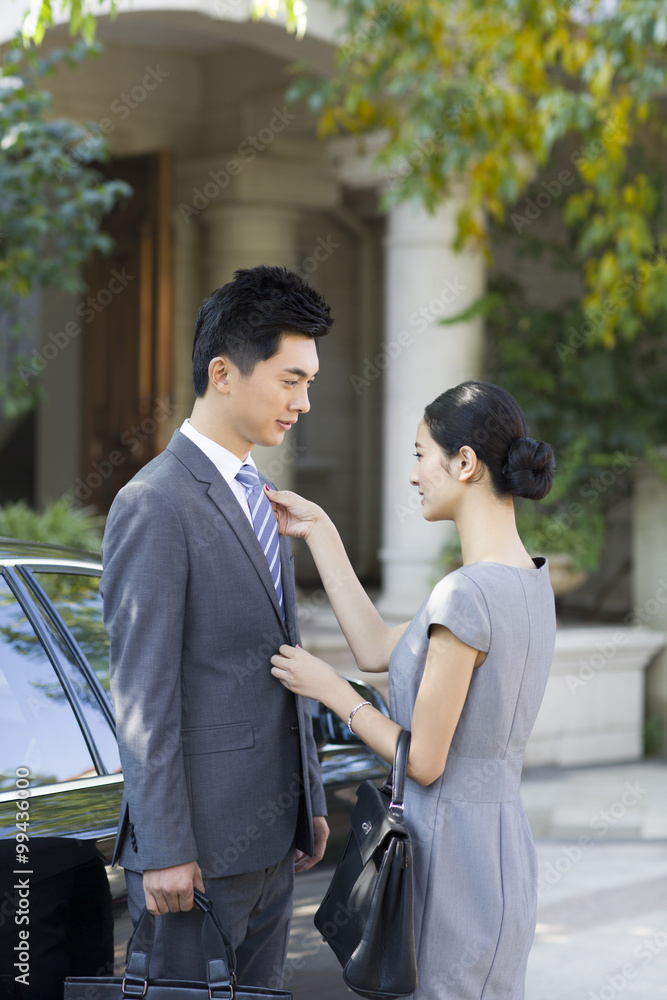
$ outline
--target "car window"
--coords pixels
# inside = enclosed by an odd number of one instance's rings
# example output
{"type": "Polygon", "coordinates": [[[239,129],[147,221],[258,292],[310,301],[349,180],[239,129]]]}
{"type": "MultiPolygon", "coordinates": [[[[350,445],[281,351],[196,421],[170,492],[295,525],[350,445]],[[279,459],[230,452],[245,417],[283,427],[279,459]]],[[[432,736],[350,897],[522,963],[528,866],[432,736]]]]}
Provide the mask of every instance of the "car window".
{"type": "MultiPolygon", "coordinates": [[[[35,576],[70,630],[99,679],[109,700],[109,644],[102,620],[102,603],[99,593],[99,577],[59,572],[36,572],[35,576]]],[[[37,591],[27,581],[27,586],[43,614],[43,618],[53,640],[60,650],[67,677],[74,689],[106,769],[111,773],[120,771],[121,767],[115,735],[104,712],[96,694],[56,624],[44,606],[37,591]]]]}
{"type": "Polygon", "coordinates": [[[17,768],[28,768],[31,784],[46,784],[74,779],[97,773],[77,720],[61,683],[37,636],[4,577],[0,576],[0,791],[15,787],[17,768]]]}
{"type": "Polygon", "coordinates": [[[109,639],[103,624],[103,603],[99,591],[99,576],[50,572],[35,572],[35,576],[51,600],[84,654],[111,703],[109,677],[109,639]]]}

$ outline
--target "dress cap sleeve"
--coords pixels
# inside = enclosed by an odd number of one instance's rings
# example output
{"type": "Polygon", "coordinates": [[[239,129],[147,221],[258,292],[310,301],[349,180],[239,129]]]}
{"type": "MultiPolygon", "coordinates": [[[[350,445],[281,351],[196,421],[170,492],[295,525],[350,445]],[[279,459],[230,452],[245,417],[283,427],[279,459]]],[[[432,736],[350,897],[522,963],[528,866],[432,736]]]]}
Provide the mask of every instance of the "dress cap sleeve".
{"type": "Polygon", "coordinates": [[[445,626],[464,643],[480,651],[488,652],[490,646],[491,628],[489,612],[485,597],[478,584],[470,578],[461,570],[456,570],[441,579],[432,592],[427,604],[427,628],[434,623],[445,626]]]}

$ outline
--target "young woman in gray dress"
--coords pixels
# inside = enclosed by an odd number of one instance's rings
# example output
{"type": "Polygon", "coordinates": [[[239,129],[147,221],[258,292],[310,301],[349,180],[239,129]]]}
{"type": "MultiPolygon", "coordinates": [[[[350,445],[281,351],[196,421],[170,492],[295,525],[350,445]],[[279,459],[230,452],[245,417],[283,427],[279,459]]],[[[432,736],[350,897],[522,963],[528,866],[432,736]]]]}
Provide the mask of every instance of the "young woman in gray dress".
{"type": "Polygon", "coordinates": [[[554,600],[545,558],[530,558],[516,530],[513,496],[543,499],[551,485],[555,462],[550,445],[528,438],[523,414],[513,397],[499,386],[471,380],[445,392],[427,407],[416,433],[416,462],[409,480],[419,491],[426,521],[453,520],[460,536],[464,565],[440,580],[410,623],[387,627],[355,576],[335,527],[321,508],[291,493],[268,491],[282,533],[306,539],[336,615],[361,671],[389,671],[390,719],[360,699],[352,687],[330,666],[299,647],[283,646],[272,659],[272,674],[293,692],[319,700],[338,714],[379,755],[391,763],[400,728],[412,730],[404,815],[414,843],[415,922],[419,983],[414,1000],[523,1000],[526,964],[535,929],[537,884],[536,855],[519,788],[524,749],[544,694],[555,642],[554,600]]]}

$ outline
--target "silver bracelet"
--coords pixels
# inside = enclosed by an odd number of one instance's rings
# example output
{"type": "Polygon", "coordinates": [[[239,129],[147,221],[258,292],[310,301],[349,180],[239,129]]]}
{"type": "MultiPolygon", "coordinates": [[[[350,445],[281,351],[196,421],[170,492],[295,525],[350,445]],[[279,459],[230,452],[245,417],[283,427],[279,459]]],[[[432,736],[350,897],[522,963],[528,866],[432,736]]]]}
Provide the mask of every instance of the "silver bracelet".
{"type": "Polygon", "coordinates": [[[367,705],[372,707],[372,703],[369,701],[362,701],[352,710],[349,716],[348,721],[348,727],[350,731],[355,736],[354,731],[352,728],[352,721],[355,714],[359,709],[367,705]]]}

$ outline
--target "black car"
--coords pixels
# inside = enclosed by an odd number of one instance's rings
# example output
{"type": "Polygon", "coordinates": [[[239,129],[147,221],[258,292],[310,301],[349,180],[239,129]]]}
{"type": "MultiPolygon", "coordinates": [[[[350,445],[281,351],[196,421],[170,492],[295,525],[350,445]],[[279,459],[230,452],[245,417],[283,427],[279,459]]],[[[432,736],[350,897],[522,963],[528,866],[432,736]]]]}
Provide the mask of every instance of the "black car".
{"type": "MultiPolygon", "coordinates": [[[[99,580],[103,568],[98,556],[74,549],[0,538],[0,877],[0,949],[0,996],[20,996],[14,985],[21,961],[5,965],[6,956],[29,959],[29,893],[20,891],[40,869],[48,875],[95,862],[106,871],[114,923],[116,973],[121,970],[130,927],[122,869],[109,867],[122,793],[123,782],[109,691],[108,638],[103,627],[99,580]]],[[[347,818],[360,780],[385,777],[388,766],[356,739],[342,722],[322,705],[314,704],[314,728],[323,774],[332,831],[328,858],[333,861],[348,832],[347,818]]],[[[388,714],[383,698],[370,686],[353,680],[361,696],[388,714]]],[[[31,894],[36,899],[38,887],[32,884],[31,894]]]]}

